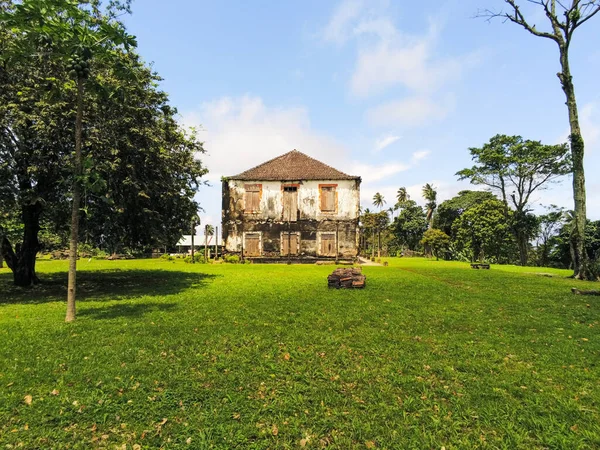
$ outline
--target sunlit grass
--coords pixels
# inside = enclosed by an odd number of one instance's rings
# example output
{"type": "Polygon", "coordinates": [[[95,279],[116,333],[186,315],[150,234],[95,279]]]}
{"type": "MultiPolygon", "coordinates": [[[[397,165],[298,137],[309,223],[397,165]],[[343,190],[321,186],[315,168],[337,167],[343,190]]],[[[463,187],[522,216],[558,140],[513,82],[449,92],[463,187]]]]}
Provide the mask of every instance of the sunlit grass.
{"type": "Polygon", "coordinates": [[[471,270],[468,264],[412,259],[389,259],[390,267],[364,267],[368,288],[355,291],[327,290],[326,277],[332,266],[240,265],[196,265],[156,260],[124,261],[80,261],[78,320],[65,325],[66,262],[39,262],[38,269],[46,284],[29,290],[13,289],[8,269],[0,269],[0,444],[32,448],[88,448],[92,447],[159,448],[341,448],[588,448],[600,448],[599,303],[596,298],[571,295],[571,286],[595,286],[566,279],[569,271],[493,266],[491,270],[471,270]]]}

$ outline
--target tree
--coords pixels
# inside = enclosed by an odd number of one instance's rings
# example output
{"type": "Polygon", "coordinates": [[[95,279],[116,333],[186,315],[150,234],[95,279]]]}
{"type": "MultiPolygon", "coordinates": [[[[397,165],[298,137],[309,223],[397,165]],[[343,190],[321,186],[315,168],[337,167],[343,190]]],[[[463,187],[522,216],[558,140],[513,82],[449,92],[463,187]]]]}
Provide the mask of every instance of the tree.
{"type": "Polygon", "coordinates": [[[391,225],[391,229],[400,245],[408,247],[411,250],[416,250],[428,226],[426,215],[422,207],[418,205],[413,200],[408,200],[405,204],[402,210],[391,225]]]}
{"type": "Polygon", "coordinates": [[[548,213],[538,216],[539,228],[538,243],[537,247],[538,253],[538,266],[548,266],[550,259],[550,253],[551,249],[555,244],[556,238],[561,227],[564,224],[565,214],[564,208],[560,208],[555,205],[552,205],[547,209],[548,213]]]}
{"type": "MultiPolygon", "coordinates": [[[[22,39],[14,39],[15,45],[9,53],[9,57],[32,57],[39,49],[40,43],[48,43],[46,48],[51,58],[68,60],[71,77],[76,81],[76,113],[74,138],[73,179],[71,191],[72,202],[68,292],[66,321],[72,321],[75,317],[76,267],[79,233],[79,213],[82,191],[83,163],[82,144],[83,134],[84,92],[85,82],[90,73],[90,61],[93,55],[100,59],[108,56],[123,45],[127,49],[135,44],[134,38],[126,34],[123,25],[114,19],[119,10],[128,9],[128,5],[123,6],[117,1],[110,3],[105,13],[100,10],[100,0],[82,3],[71,0],[23,0],[23,2],[13,4],[1,18],[15,35],[20,35],[22,39]]],[[[35,253],[30,251],[26,258],[29,262],[35,258],[35,253]]],[[[40,212],[38,207],[33,214],[40,212]]]]}
{"type": "MultiPolygon", "coordinates": [[[[16,285],[28,285],[37,281],[35,274],[35,256],[40,247],[38,236],[42,222],[61,232],[69,228],[75,186],[80,186],[81,204],[76,210],[83,215],[79,232],[98,246],[138,248],[178,239],[199,207],[193,200],[200,178],[206,171],[194,154],[204,151],[194,135],[183,132],[175,120],[177,112],[168,105],[168,97],[157,89],[158,76],[140,62],[139,57],[130,51],[112,47],[109,59],[95,53],[90,56],[89,76],[80,64],[84,79],[76,71],[74,79],[68,80],[72,63],[63,54],[63,42],[45,37],[37,42],[34,38],[37,31],[17,34],[5,27],[6,14],[0,24],[0,48],[23,48],[31,52],[29,57],[22,57],[18,51],[2,52],[3,68],[0,72],[0,160],[7,162],[0,165],[0,179],[8,181],[0,187],[0,202],[16,211],[24,228],[22,241],[13,246],[15,236],[3,239],[3,253],[11,263],[16,285]],[[82,139],[76,146],[73,138],[79,100],[85,105],[85,118],[82,122],[82,139]],[[81,176],[73,177],[77,162],[74,157],[77,145],[81,146],[81,176]],[[84,80],[86,85],[81,100],[79,86],[84,80]]],[[[42,4],[87,8],[74,1],[47,1],[42,4]]],[[[94,12],[97,1],[87,5],[94,12]]]]}
{"type": "Polygon", "coordinates": [[[456,196],[443,202],[438,206],[434,221],[434,227],[438,228],[448,235],[452,237],[452,226],[455,220],[459,218],[465,211],[473,206],[488,200],[497,198],[491,192],[485,191],[476,191],[464,190],[459,192],[456,196]]]}
{"type": "Polygon", "coordinates": [[[459,251],[466,250],[471,261],[477,260],[482,261],[489,257],[493,257],[498,262],[508,260],[507,251],[511,243],[510,227],[506,220],[504,203],[495,199],[487,200],[468,209],[453,223],[453,233],[455,237],[454,243],[459,251]]]}
{"type": "Polygon", "coordinates": [[[572,160],[574,210],[575,224],[573,237],[575,246],[574,273],[575,278],[585,280],[596,280],[597,276],[589,267],[587,255],[585,249],[585,232],[587,216],[586,209],[586,195],[584,165],[584,141],[581,133],[574,85],[570,67],[569,53],[575,31],[582,25],[587,22],[600,12],[600,0],[572,0],[568,1],[554,0],[527,0],[531,3],[539,5],[548,21],[550,29],[546,31],[539,29],[524,16],[516,0],[504,0],[508,7],[508,11],[497,11],[485,10],[479,15],[490,18],[499,18],[507,20],[520,26],[533,35],[554,41],[557,45],[561,70],[557,75],[566,98],[569,119],[571,152],[572,160]]]}
{"type": "Polygon", "coordinates": [[[378,192],[374,195],[373,200],[373,205],[381,209],[386,202],[383,195],[378,192]]]}
{"type": "Polygon", "coordinates": [[[409,200],[410,200],[410,196],[407,192],[406,188],[404,187],[400,187],[397,192],[396,199],[397,197],[397,203],[400,204],[404,203],[409,200]]]}
{"type": "Polygon", "coordinates": [[[433,254],[438,261],[441,253],[449,248],[450,244],[450,238],[447,234],[440,230],[431,228],[424,233],[421,243],[424,247],[432,249],[433,254]]]}
{"type": "Polygon", "coordinates": [[[511,219],[511,226],[519,251],[521,265],[527,265],[529,242],[535,229],[532,216],[528,214],[531,195],[538,190],[546,188],[548,184],[571,171],[571,160],[567,144],[553,145],[544,145],[539,141],[524,140],[521,136],[496,135],[480,148],[469,148],[472,158],[477,163],[472,167],[456,172],[460,180],[467,179],[473,184],[486,186],[499,193],[504,204],[505,220],[511,219]],[[509,214],[509,197],[514,209],[514,214],[509,214]]]}
{"type": "Polygon", "coordinates": [[[432,228],[433,226],[433,220],[435,211],[437,207],[437,192],[434,186],[428,183],[423,186],[422,190],[423,198],[427,201],[426,206],[426,216],[429,223],[429,227],[432,228]]]}

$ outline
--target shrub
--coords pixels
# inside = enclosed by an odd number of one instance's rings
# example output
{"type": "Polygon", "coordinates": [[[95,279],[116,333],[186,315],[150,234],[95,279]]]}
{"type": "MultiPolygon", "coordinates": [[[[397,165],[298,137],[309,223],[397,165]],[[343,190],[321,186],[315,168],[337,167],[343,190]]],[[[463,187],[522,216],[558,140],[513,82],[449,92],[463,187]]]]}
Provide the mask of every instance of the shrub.
{"type": "Polygon", "coordinates": [[[240,257],[237,255],[226,255],[224,258],[225,263],[229,263],[234,264],[240,263],[240,257]]]}
{"type": "Polygon", "coordinates": [[[168,254],[163,254],[160,258],[164,260],[173,261],[175,258],[172,256],[168,254]]]}

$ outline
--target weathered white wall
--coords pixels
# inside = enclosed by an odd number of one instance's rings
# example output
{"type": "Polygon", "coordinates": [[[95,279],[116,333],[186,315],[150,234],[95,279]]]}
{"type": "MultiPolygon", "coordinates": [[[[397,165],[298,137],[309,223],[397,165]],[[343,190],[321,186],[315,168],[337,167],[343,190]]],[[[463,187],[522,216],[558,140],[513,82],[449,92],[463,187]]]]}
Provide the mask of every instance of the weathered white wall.
{"type": "Polygon", "coordinates": [[[292,182],[268,181],[245,182],[238,180],[229,180],[230,196],[236,199],[235,209],[239,211],[244,209],[244,184],[262,184],[262,193],[259,212],[255,214],[245,214],[250,218],[257,220],[282,220],[283,214],[283,185],[298,184],[298,207],[300,211],[300,220],[309,219],[322,220],[326,219],[337,220],[357,219],[360,202],[360,193],[355,180],[327,180],[292,182]],[[324,213],[320,211],[319,192],[319,185],[326,185],[337,184],[336,188],[338,204],[336,213],[324,213]]]}

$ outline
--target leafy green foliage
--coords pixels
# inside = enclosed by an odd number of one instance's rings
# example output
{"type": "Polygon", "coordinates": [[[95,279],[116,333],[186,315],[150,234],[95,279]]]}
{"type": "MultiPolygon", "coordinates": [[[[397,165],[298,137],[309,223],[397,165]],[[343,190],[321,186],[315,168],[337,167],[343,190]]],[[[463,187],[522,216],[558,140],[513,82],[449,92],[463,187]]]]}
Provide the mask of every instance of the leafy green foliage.
{"type": "Polygon", "coordinates": [[[511,229],[519,249],[521,265],[527,265],[529,242],[535,235],[536,227],[528,214],[531,195],[538,190],[544,189],[551,183],[572,171],[572,161],[568,144],[552,145],[544,145],[539,141],[525,140],[520,136],[496,135],[480,148],[469,148],[472,158],[477,163],[471,168],[467,168],[457,172],[460,180],[468,179],[473,184],[486,186],[499,193],[505,205],[505,218],[509,221],[509,202],[515,208],[512,217],[511,229]]]}
{"type": "Polygon", "coordinates": [[[455,244],[458,250],[467,250],[472,261],[491,259],[496,262],[506,262],[507,248],[510,248],[511,240],[510,227],[505,218],[505,205],[499,200],[491,199],[485,201],[470,208],[454,221],[452,232],[455,237],[455,244]]]}
{"type": "MultiPolygon", "coordinates": [[[[69,206],[74,181],[82,185],[82,220],[79,235],[95,247],[100,247],[112,253],[174,244],[188,227],[190,218],[197,213],[198,206],[193,198],[206,171],[197,157],[204,151],[195,133],[183,130],[176,122],[177,111],[169,105],[167,95],[158,89],[159,77],[132,52],[125,49],[135,44],[135,39],[127,34],[116,17],[128,5],[114,2],[102,13],[98,1],[82,3],[76,1],[49,0],[37,2],[29,1],[12,7],[0,19],[0,50],[14,49],[4,53],[4,70],[0,70],[0,181],[0,207],[21,221],[22,210],[32,209],[31,234],[38,233],[40,222],[49,235],[63,237],[69,230],[69,206]],[[88,58],[91,70],[86,76],[83,161],[81,177],[73,178],[74,128],[77,86],[69,74],[75,60],[63,54],[70,53],[75,56],[80,52],[88,58]],[[8,27],[12,22],[29,23],[29,16],[44,18],[29,35],[16,34],[8,27]],[[98,41],[94,31],[99,28],[117,44],[109,49],[107,40],[98,41]],[[64,24],[70,21],[89,25],[87,33],[82,28],[66,29],[64,24]],[[20,57],[16,50],[28,51],[36,57],[20,57]],[[61,42],[49,33],[56,29],[61,30],[61,42]],[[54,14],[60,8],[66,8],[64,14],[54,14]],[[110,26],[105,26],[103,20],[110,20],[110,26]],[[31,39],[31,33],[40,39],[31,39]]],[[[19,243],[14,233],[9,241],[19,243]]]]}
{"type": "Polygon", "coordinates": [[[417,250],[420,242],[424,234],[428,227],[427,217],[422,207],[417,205],[415,201],[409,200],[402,204],[402,208],[400,213],[395,219],[391,227],[392,232],[401,246],[405,246],[412,250],[417,250]]]}
{"type": "MultiPolygon", "coordinates": [[[[368,441],[380,449],[563,448],[599,448],[600,429],[597,355],[600,351],[597,327],[599,304],[570,293],[573,281],[565,279],[569,271],[493,265],[490,271],[473,271],[467,264],[411,258],[389,258],[390,267],[363,267],[369,283],[364,291],[328,290],[325,283],[332,266],[230,265],[192,265],[177,261],[145,260],[80,262],[79,320],[67,326],[62,322],[66,261],[38,262],[43,279],[51,281],[25,291],[12,288],[8,269],[0,270],[0,440],[6,448],[137,448],[302,448],[365,449],[368,441]],[[551,273],[554,278],[540,277],[527,272],[551,273]]],[[[581,282],[580,289],[594,289],[594,284],[581,282]]]]}
{"type": "Polygon", "coordinates": [[[456,196],[443,202],[438,206],[436,214],[434,218],[434,227],[438,228],[448,235],[452,236],[452,226],[455,220],[468,209],[487,200],[495,199],[496,198],[492,193],[485,191],[478,191],[462,190],[456,196]]]}
{"type": "Polygon", "coordinates": [[[421,241],[421,244],[427,248],[431,249],[434,256],[438,259],[443,253],[449,249],[451,243],[450,238],[447,234],[440,230],[431,228],[425,232],[421,241]]]}

